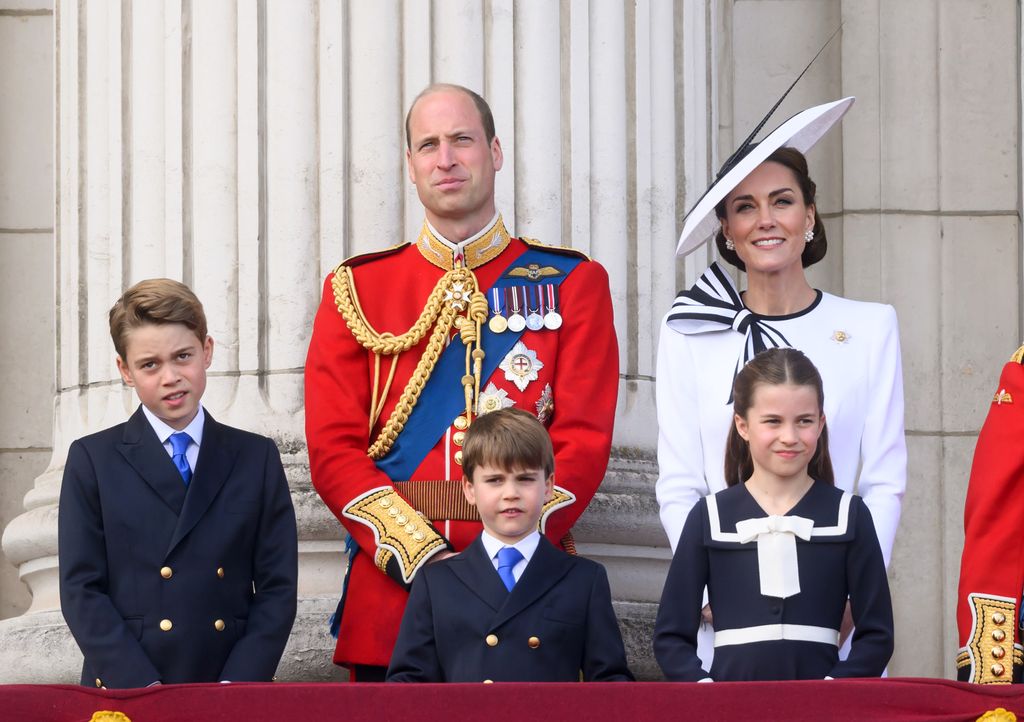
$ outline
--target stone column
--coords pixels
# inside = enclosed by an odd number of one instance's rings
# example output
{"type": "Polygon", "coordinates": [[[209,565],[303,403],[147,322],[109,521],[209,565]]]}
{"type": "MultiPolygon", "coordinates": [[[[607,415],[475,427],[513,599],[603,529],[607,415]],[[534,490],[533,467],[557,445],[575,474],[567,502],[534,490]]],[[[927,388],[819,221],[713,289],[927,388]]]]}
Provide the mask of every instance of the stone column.
{"type": "Polygon", "coordinates": [[[650,629],[669,553],[655,510],[653,367],[659,322],[678,283],[673,261],[678,216],[691,189],[680,180],[692,172],[707,176],[710,27],[708,2],[667,3],[654,0],[556,3],[462,0],[353,2],[318,0],[120,2],[59,0],[56,7],[57,271],[55,330],[58,354],[52,461],[25,498],[25,512],[5,529],[3,546],[34,595],[29,613],[0,624],[0,655],[1,681],[70,682],[78,678],[79,656],[60,615],[57,591],[56,511],[64,459],[73,439],[124,420],[138,403],[118,379],[105,314],[122,290],[143,277],[166,275],[189,283],[205,303],[216,348],[204,403],[215,418],[274,437],[282,451],[300,526],[299,615],[278,675],[281,680],[336,680],[326,622],[342,587],[342,529],[311,490],[303,430],[302,367],[324,274],[345,257],[416,237],[423,213],[405,173],[403,120],[412,98],[430,81],[461,82],[483,93],[492,104],[507,162],[497,181],[498,205],[515,233],[584,249],[609,268],[621,353],[617,429],[608,479],[576,531],[580,551],[606,562],[634,666],[643,677],[657,675],[650,656],[650,629]]]}

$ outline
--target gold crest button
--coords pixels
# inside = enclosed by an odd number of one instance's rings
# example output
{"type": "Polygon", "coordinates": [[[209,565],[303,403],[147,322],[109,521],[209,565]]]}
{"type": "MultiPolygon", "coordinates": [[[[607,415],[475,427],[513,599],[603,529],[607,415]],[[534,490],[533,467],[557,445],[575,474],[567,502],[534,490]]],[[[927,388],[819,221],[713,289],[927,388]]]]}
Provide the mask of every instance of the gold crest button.
{"type": "Polygon", "coordinates": [[[214,627],[219,633],[225,629],[225,623],[222,619],[217,619],[214,623],[214,627]]]}
{"type": "Polygon", "coordinates": [[[166,632],[171,630],[173,626],[172,621],[168,619],[164,619],[160,621],[159,626],[162,631],[166,632]]]}
{"type": "Polygon", "coordinates": [[[487,646],[492,647],[497,646],[499,641],[497,636],[493,634],[488,634],[485,639],[487,646]]]}
{"type": "Polygon", "coordinates": [[[160,569],[160,574],[163,579],[170,579],[173,574],[173,570],[169,566],[165,566],[160,569]]]}

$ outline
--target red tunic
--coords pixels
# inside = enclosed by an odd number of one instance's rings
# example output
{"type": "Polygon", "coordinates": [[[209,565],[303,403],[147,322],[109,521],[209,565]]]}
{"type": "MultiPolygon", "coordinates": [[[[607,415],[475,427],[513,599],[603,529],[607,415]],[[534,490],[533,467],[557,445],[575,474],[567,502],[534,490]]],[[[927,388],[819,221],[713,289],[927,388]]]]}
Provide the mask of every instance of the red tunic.
{"type": "Polygon", "coordinates": [[[976,446],[965,505],[965,540],[960,571],[957,618],[961,647],[956,660],[960,680],[986,684],[1008,683],[1020,675],[1021,659],[1019,622],[1021,597],[1024,586],[1024,368],[1019,361],[1023,346],[1013,360],[1005,366],[976,446]]]}
{"type": "MultiPolygon", "coordinates": [[[[326,280],[305,367],[306,432],[313,486],[361,548],[350,567],[347,593],[334,660],[338,664],[388,665],[407,597],[406,588],[374,564],[382,529],[352,515],[357,504],[387,506],[395,496],[380,497],[400,479],[390,480],[367,455],[368,447],[393,410],[427,343],[427,338],[399,356],[396,373],[372,436],[368,430],[375,355],[357,342],[337,307],[331,274],[326,280]]],[[[525,331],[520,339],[544,366],[522,392],[499,368],[479,385],[482,392],[491,382],[519,407],[536,414],[538,400],[549,383],[554,407],[546,423],[553,442],[556,463],[555,484],[575,496],[575,501],[554,510],[543,522],[544,535],[556,543],[563,538],[590,501],[604,475],[609,454],[618,384],[618,355],[607,274],[599,264],[585,259],[562,281],[559,291],[563,325],[557,330],[525,331]]],[[[411,244],[348,261],[364,317],[377,333],[405,334],[419,317],[427,298],[446,271],[428,260],[418,244],[411,244]]],[[[462,470],[456,459],[464,416],[449,420],[448,429],[412,475],[412,480],[461,480],[462,470]]],[[[482,290],[488,289],[530,245],[514,237],[498,256],[473,269],[482,290]]],[[[479,521],[434,520],[433,527],[457,552],[465,548],[482,530],[479,521]]],[[[429,558],[429,554],[402,565],[403,577],[409,580],[429,558]]],[[[391,357],[381,357],[380,385],[386,380],[391,357]]],[[[456,383],[450,393],[463,397],[463,388],[456,383]]]]}

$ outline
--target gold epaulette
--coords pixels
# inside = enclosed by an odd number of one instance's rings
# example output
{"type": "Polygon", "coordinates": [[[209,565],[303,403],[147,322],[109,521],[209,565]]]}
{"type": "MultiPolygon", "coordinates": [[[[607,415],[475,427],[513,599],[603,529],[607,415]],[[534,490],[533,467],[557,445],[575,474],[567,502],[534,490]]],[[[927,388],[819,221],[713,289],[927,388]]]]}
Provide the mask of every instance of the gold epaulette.
{"type": "Polygon", "coordinates": [[[378,568],[385,572],[388,561],[394,557],[398,563],[403,582],[410,583],[418,569],[434,554],[448,546],[446,540],[436,532],[428,520],[424,519],[416,510],[391,487],[380,487],[360,496],[343,509],[344,516],[367,525],[373,530],[378,548],[374,558],[378,568]]]}
{"type": "Polygon", "coordinates": [[[592,260],[590,256],[585,253],[574,248],[562,246],[546,244],[542,243],[536,239],[525,237],[519,237],[522,242],[531,247],[578,257],[588,261],[592,260]]]}
{"type": "Polygon", "coordinates": [[[336,274],[342,267],[355,267],[367,262],[391,255],[403,249],[410,244],[408,242],[403,242],[387,248],[354,255],[344,260],[335,267],[333,272],[336,274]]]}
{"type": "Polygon", "coordinates": [[[957,658],[958,668],[970,664],[970,673],[968,681],[979,684],[1010,684],[1013,678],[1013,666],[1018,656],[1014,643],[1014,633],[1017,611],[1015,600],[1007,597],[970,593],[968,598],[972,614],[972,633],[966,647],[957,658]],[[967,660],[962,659],[966,653],[967,660]]]}
{"type": "Polygon", "coordinates": [[[1017,349],[1017,350],[1011,357],[1010,362],[1015,363],[1024,363],[1024,345],[1023,345],[1017,349]]]}
{"type": "Polygon", "coordinates": [[[553,512],[557,510],[573,504],[576,500],[576,496],[568,490],[558,486],[554,486],[551,499],[543,505],[541,515],[539,522],[539,532],[544,533],[547,519],[553,512]]]}

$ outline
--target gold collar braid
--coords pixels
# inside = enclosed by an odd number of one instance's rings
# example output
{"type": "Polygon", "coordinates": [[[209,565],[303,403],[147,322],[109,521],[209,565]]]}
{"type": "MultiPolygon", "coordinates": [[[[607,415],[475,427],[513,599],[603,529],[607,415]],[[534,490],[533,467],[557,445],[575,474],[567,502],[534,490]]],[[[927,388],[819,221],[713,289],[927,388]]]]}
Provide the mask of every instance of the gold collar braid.
{"type": "Polygon", "coordinates": [[[416,243],[417,248],[426,260],[446,271],[464,265],[470,269],[475,269],[497,257],[507,248],[511,239],[500,215],[493,225],[478,238],[464,245],[461,251],[464,257],[464,263],[460,261],[452,248],[433,234],[428,223],[424,221],[416,243]]]}
{"type": "Polygon", "coordinates": [[[471,420],[479,392],[484,352],[481,346],[481,326],[488,318],[488,304],[471,269],[460,267],[447,271],[435,285],[417,321],[403,334],[378,333],[367,320],[360,305],[351,268],[344,266],[335,273],[332,283],[337,308],[356,340],[375,355],[374,383],[369,414],[369,430],[370,434],[379,417],[391,386],[400,354],[418,344],[430,332],[430,339],[394,410],[366,452],[374,461],[386,455],[403,429],[449,338],[453,326],[458,327],[461,340],[466,347],[466,373],[462,378],[467,418],[471,420]],[[383,389],[379,389],[381,356],[392,356],[389,373],[383,389]]]}

